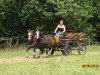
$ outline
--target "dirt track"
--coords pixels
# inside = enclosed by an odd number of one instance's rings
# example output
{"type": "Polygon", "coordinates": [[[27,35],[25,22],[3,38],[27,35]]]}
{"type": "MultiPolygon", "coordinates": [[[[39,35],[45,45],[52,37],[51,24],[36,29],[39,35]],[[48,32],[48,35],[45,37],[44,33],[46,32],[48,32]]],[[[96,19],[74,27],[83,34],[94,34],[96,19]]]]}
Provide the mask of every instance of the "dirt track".
{"type": "Polygon", "coordinates": [[[29,58],[24,57],[20,57],[10,58],[4,58],[0,59],[0,64],[11,64],[23,62],[32,62],[39,61],[44,60],[42,61],[47,61],[54,58],[50,57],[52,58],[45,58],[47,57],[43,58],[34,58],[30,56],[29,58]]]}
{"type": "Polygon", "coordinates": [[[16,63],[28,60],[24,57],[17,57],[15,58],[8,58],[10,59],[4,58],[0,59],[0,64],[5,64],[16,63]]]}

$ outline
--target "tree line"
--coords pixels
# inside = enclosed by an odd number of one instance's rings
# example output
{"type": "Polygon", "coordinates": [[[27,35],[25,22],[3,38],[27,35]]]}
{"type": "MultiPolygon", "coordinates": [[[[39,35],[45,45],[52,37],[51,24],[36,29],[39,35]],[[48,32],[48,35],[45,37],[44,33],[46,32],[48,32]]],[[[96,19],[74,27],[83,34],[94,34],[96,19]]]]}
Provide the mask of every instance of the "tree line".
{"type": "Polygon", "coordinates": [[[36,28],[40,29],[43,33],[47,34],[51,34],[55,31],[54,30],[59,22],[59,20],[63,19],[64,21],[65,27],[66,25],[66,30],[84,30],[87,35],[93,37],[97,36],[97,38],[100,34],[100,19],[99,15],[100,11],[100,0],[0,0],[0,36],[3,37],[15,37],[17,36],[21,38],[26,38],[26,34],[28,29],[32,29],[35,30],[36,28]]]}

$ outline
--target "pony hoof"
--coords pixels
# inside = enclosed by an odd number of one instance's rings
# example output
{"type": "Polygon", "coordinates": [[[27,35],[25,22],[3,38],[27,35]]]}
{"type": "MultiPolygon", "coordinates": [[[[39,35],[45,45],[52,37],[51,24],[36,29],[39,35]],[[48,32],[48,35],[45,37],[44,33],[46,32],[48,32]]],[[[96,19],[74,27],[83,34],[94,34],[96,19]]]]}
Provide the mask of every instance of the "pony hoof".
{"type": "Polygon", "coordinates": [[[28,57],[29,56],[25,57],[28,58],[28,57]]]}

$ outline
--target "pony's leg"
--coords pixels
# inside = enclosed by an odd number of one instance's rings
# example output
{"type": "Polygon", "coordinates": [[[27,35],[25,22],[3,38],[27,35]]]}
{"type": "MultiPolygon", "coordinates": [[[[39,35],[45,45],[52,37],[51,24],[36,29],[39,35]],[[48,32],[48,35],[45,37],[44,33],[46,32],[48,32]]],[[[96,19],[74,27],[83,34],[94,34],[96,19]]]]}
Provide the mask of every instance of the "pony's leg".
{"type": "Polygon", "coordinates": [[[47,47],[46,49],[46,55],[48,55],[48,53],[49,49],[47,47]]]}
{"type": "Polygon", "coordinates": [[[40,49],[40,58],[44,57],[43,56],[43,50],[45,49],[41,48],[40,49]]]}
{"type": "Polygon", "coordinates": [[[52,57],[51,56],[54,54],[55,49],[56,48],[52,47],[50,48],[49,48],[48,52],[48,56],[52,57]]]}
{"type": "Polygon", "coordinates": [[[52,49],[53,49],[51,45],[48,45],[48,50],[47,48],[48,52],[48,56],[51,56],[52,49]]]}
{"type": "Polygon", "coordinates": [[[48,48],[46,48],[46,54],[47,56],[46,57],[50,56],[48,54],[50,49],[48,48]]]}
{"type": "Polygon", "coordinates": [[[49,48],[48,55],[49,56],[51,56],[52,48],[49,48]]]}
{"type": "Polygon", "coordinates": [[[26,52],[27,52],[26,58],[27,56],[27,59],[29,55],[28,52],[31,48],[31,46],[29,46],[26,52]]]}
{"type": "Polygon", "coordinates": [[[33,51],[33,58],[36,57],[36,48],[34,48],[33,51]]]}

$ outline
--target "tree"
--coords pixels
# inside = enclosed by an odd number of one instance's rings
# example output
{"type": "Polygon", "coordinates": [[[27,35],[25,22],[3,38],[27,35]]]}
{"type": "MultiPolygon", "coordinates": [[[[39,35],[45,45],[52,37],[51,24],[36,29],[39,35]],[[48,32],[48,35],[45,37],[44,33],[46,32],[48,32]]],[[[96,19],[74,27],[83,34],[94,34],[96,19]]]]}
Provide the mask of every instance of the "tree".
{"type": "MultiPolygon", "coordinates": [[[[98,28],[99,25],[97,25],[97,27],[94,27],[86,21],[92,17],[93,17],[94,9],[99,6],[100,6],[100,0],[2,0],[0,3],[0,36],[18,36],[22,38],[26,36],[26,30],[30,28],[31,29],[36,30],[34,29],[38,28],[46,34],[50,34],[54,32],[54,30],[59,22],[59,20],[63,19],[66,26],[67,30],[84,30],[87,34],[87,35],[91,36],[95,36],[96,34],[96,28],[98,28]]],[[[97,30],[98,32],[100,31],[98,30],[97,30]]]]}

